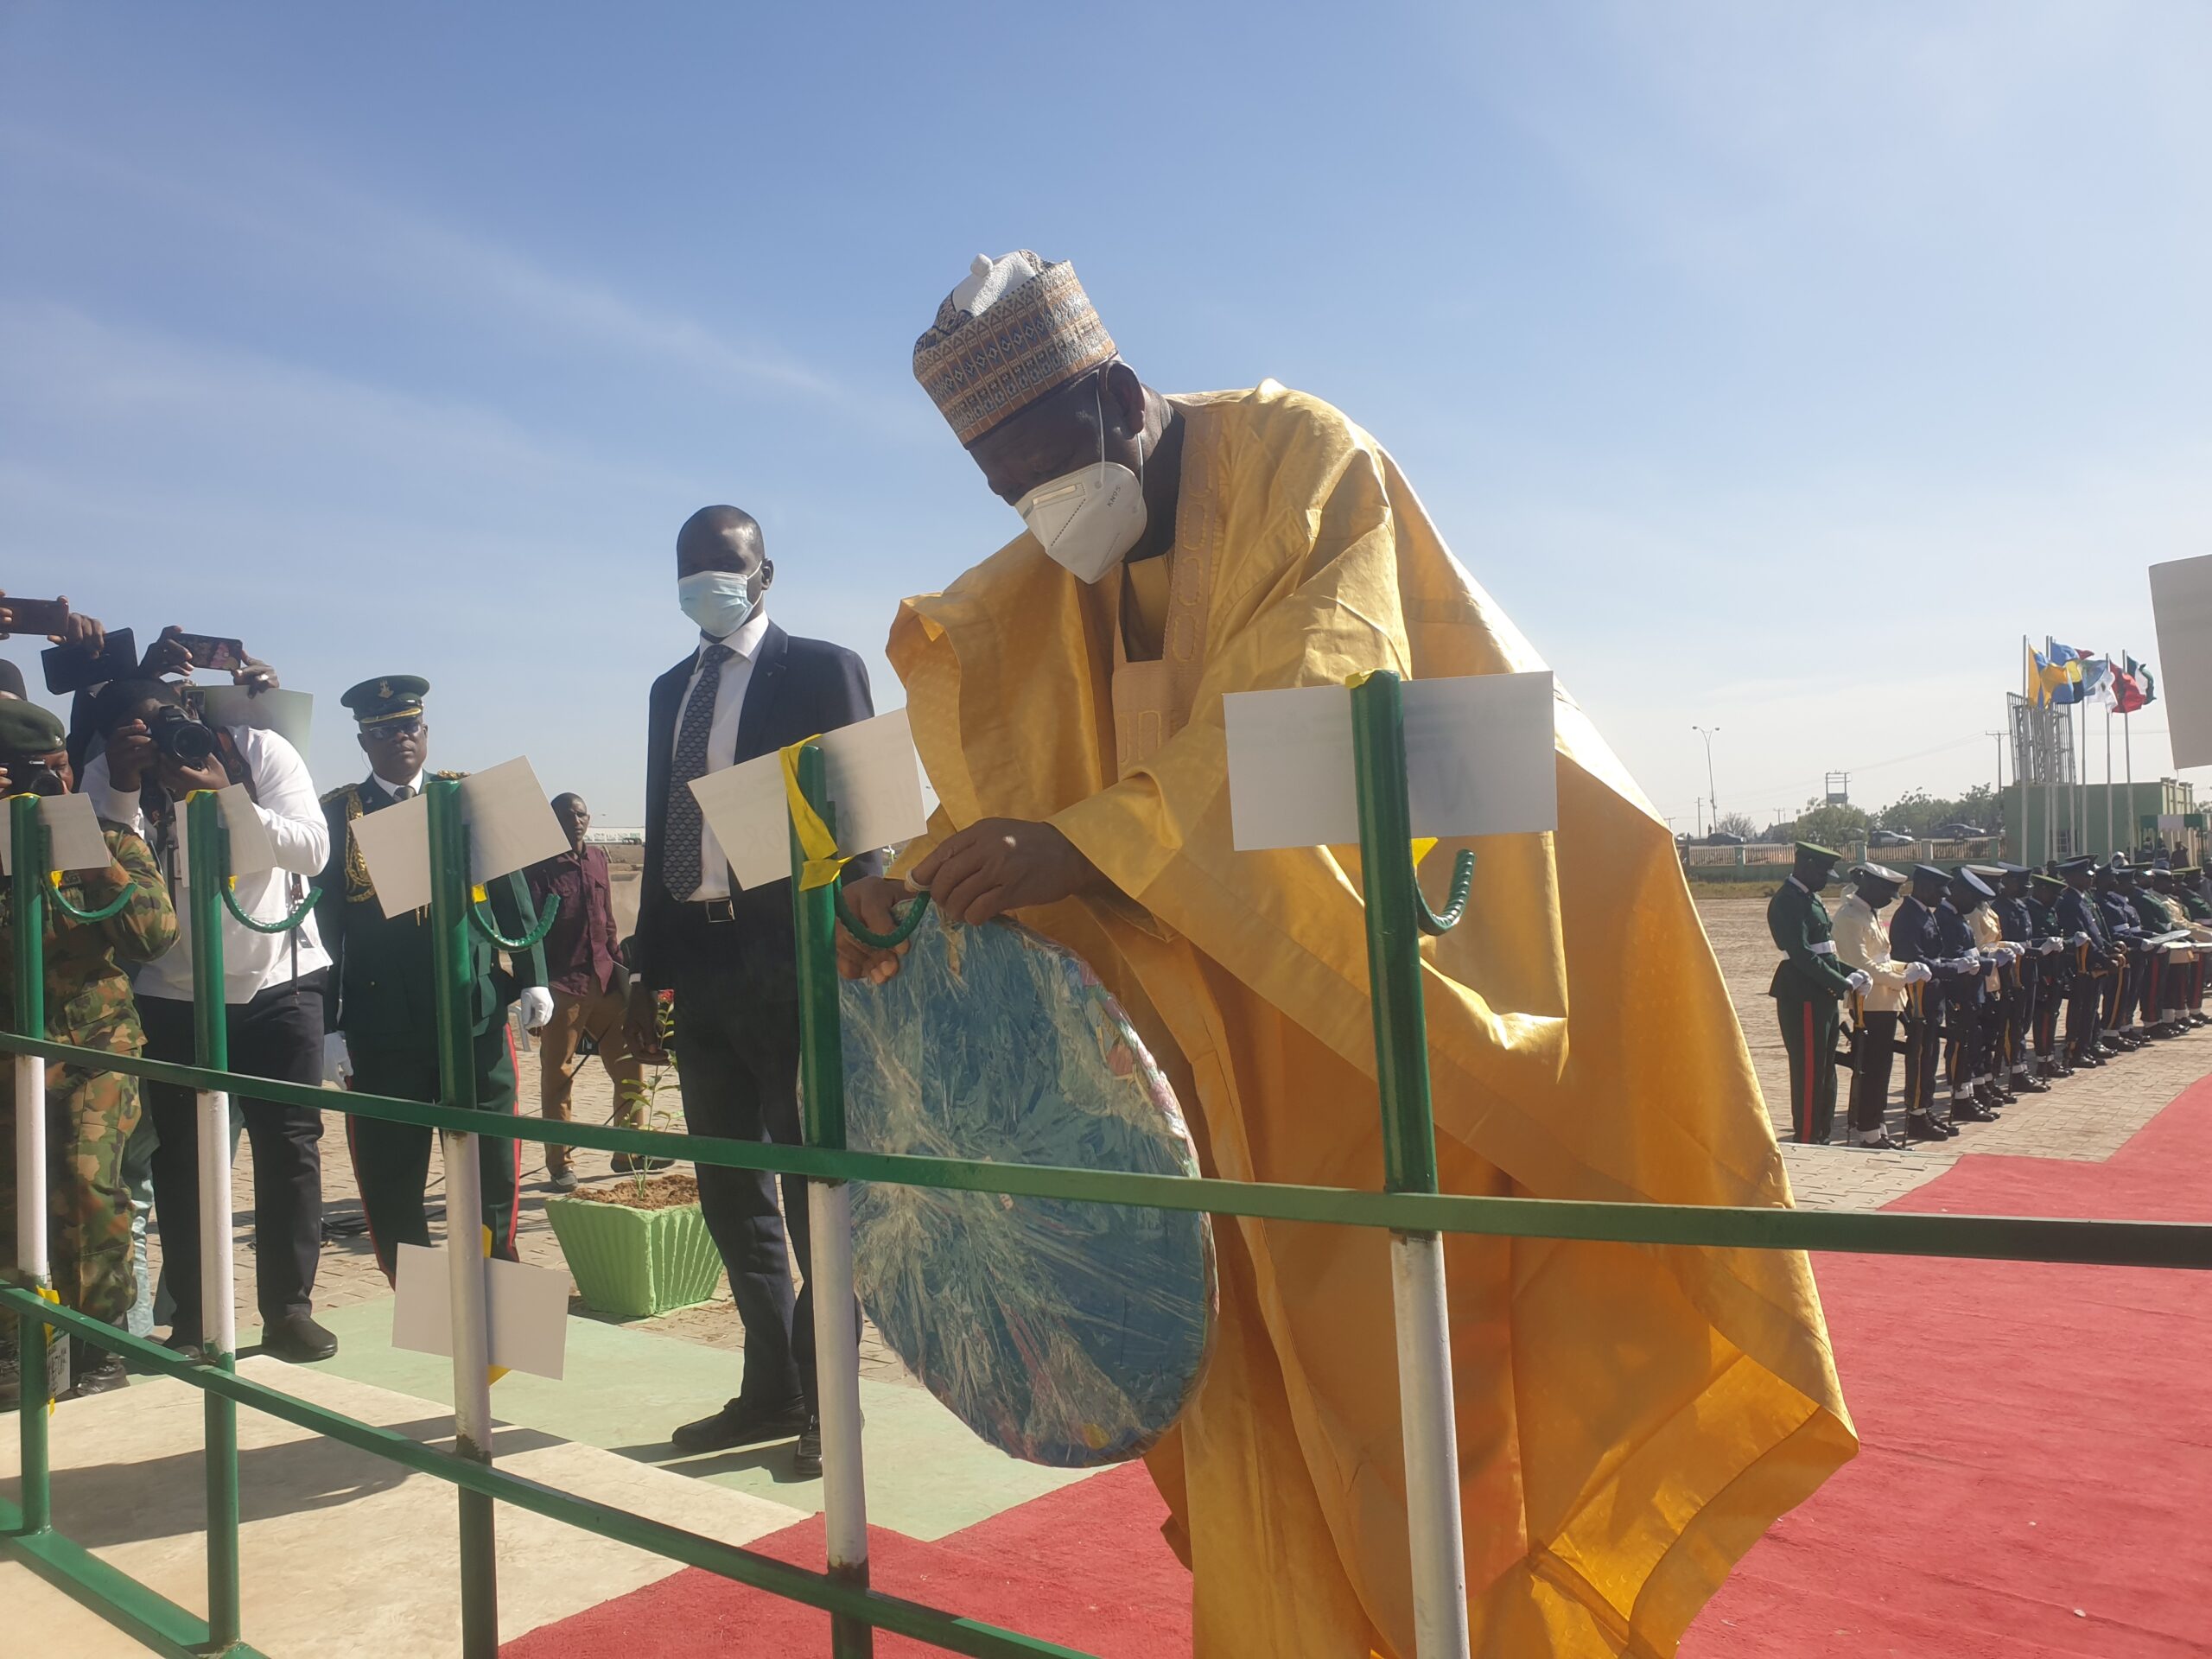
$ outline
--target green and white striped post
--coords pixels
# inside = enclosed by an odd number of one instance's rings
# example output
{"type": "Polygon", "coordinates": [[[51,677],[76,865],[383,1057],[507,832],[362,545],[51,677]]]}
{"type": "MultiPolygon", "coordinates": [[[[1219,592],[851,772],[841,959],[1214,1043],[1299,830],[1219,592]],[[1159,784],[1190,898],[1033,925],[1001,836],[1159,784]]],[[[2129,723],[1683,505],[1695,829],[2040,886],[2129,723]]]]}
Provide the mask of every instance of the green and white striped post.
{"type": "MultiPolygon", "coordinates": [[[[806,1271],[811,1297],[823,1467],[825,1539],[829,1574],[834,1580],[863,1589],[869,1580],[849,1186],[842,1180],[810,1179],[807,1184],[811,1258],[806,1271]]],[[[835,946],[836,880],[810,889],[800,885],[806,856],[794,826],[791,845],[800,1026],[803,1128],[807,1146],[842,1152],[846,1149],[842,1044],[835,946]]],[[[809,742],[798,753],[797,776],[800,791],[825,823],[835,823],[825,797],[825,765],[819,744],[809,742]]],[[[832,1649],[836,1659],[865,1659],[874,1652],[872,1625],[847,1615],[832,1614],[832,1649]]]]}
{"type": "MultiPolygon", "coordinates": [[[[221,804],[213,791],[195,791],[185,801],[188,848],[187,900],[192,927],[195,1064],[209,1071],[228,1071],[223,896],[229,879],[221,804]]],[[[232,1232],[232,1173],[228,1091],[201,1089],[196,1098],[202,1359],[218,1370],[234,1371],[236,1343],[232,1232]]],[[[239,1640],[241,1622],[238,1541],[239,1508],[235,1402],[209,1390],[204,1394],[208,1628],[216,1651],[239,1640]]]]}
{"type": "MultiPolygon", "coordinates": [[[[21,793],[10,798],[15,1030],[35,1039],[46,1037],[42,944],[45,914],[47,836],[36,796],[21,793]]],[[[48,1291],[46,1061],[21,1052],[14,1058],[16,1266],[33,1291],[48,1291]]],[[[51,1526],[48,1397],[48,1342],[67,1338],[26,1313],[17,1314],[22,1531],[35,1535],[51,1526]]]]}
{"type": "MultiPolygon", "coordinates": [[[[1471,860],[1463,854],[1453,910],[1445,919],[1431,916],[1418,887],[1413,858],[1400,680],[1386,670],[1368,676],[1351,688],[1355,774],[1386,1185],[1393,1193],[1439,1192],[1419,950],[1424,919],[1440,932],[1452,924],[1463,906],[1471,860]]],[[[1466,1659],[1470,1638],[1444,1261],[1440,1234],[1433,1230],[1393,1230],[1391,1249],[1417,1659],[1466,1659]]]]}
{"type": "MultiPolygon", "coordinates": [[[[466,1109],[476,1105],[474,1023],[471,1014],[473,952],[469,934],[472,889],[458,780],[431,778],[425,785],[432,892],[430,910],[442,1105],[466,1109]]],[[[487,1286],[484,1256],[480,1136],[442,1128],[440,1136],[445,1176],[456,1454],[487,1466],[493,1462],[493,1421],[490,1401],[487,1286]]],[[[464,1485],[459,1491],[463,1659],[495,1659],[499,1644],[495,1516],[492,1497],[464,1485]]]]}

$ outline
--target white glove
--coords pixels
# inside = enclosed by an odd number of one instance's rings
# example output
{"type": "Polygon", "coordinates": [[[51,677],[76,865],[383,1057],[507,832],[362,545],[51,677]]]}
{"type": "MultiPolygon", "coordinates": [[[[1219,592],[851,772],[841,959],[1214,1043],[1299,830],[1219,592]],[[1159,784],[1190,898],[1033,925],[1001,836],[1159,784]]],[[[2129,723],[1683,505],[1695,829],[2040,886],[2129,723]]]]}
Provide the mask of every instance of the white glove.
{"type": "Polygon", "coordinates": [[[544,988],[533,986],[523,988],[519,994],[518,1003],[523,1027],[527,1032],[535,1033],[549,1023],[553,1014],[554,1006],[551,993],[544,988]]]}
{"type": "Polygon", "coordinates": [[[1870,976],[1865,970],[1853,970],[1848,976],[1848,982],[1853,992],[1864,996],[1870,989],[1872,982],[1870,976]]]}
{"type": "Polygon", "coordinates": [[[340,1087],[346,1087],[353,1073],[346,1039],[341,1032],[326,1032],[323,1046],[322,1082],[340,1087]]]}
{"type": "Polygon", "coordinates": [[[1923,961],[1915,961],[1904,965],[1904,981],[1909,985],[1927,983],[1932,977],[1932,971],[1928,963],[1923,961]]]}
{"type": "Polygon", "coordinates": [[[2086,931],[2076,931],[2071,935],[2067,943],[2078,947],[2088,944],[2090,941],[2086,931]]]}
{"type": "Polygon", "coordinates": [[[2045,938],[2040,942],[2039,947],[2041,954],[2047,956],[2056,952],[2064,948],[2065,940],[2054,937],[2045,938]]]}

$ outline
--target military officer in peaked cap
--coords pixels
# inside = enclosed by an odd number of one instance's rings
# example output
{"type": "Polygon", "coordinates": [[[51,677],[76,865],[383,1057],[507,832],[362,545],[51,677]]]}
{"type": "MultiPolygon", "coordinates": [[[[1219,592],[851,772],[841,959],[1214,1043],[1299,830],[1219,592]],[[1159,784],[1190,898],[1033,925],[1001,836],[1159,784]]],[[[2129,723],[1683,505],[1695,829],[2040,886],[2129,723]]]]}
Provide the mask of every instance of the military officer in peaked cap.
{"type": "Polygon", "coordinates": [[[1791,1122],[1796,1141],[1825,1145],[1832,1130],[1835,1090],[1834,1065],[1840,1001],[1848,994],[1864,994],[1872,982],[1867,974],[1840,964],[1829,915],[1819,895],[1842,855],[1815,843],[1797,842],[1793,871],[1770,899],[1767,917],[1772,938],[1785,953],[1770,985],[1790,1065],[1791,1122]]]}
{"type": "MultiPolygon", "coordinates": [[[[432,936],[426,909],[385,914],[352,830],[361,817],[401,805],[423,791],[429,729],[423,702],[429,684],[419,676],[393,675],[357,683],[340,699],[355,717],[370,775],[321,798],[331,835],[331,860],[321,877],[317,922],[334,963],[327,990],[327,1072],[365,1093],[431,1103],[440,1091],[432,936]]],[[[424,1128],[349,1115],[348,1141],[378,1264],[392,1277],[398,1243],[429,1244],[424,1198],[433,1131],[424,1128]]],[[[534,950],[506,968],[472,930],[469,1004],[475,1062],[475,1107],[492,1115],[512,1116],[516,1102],[515,1063],[506,1026],[507,1008],[523,1000],[526,1027],[550,1015],[542,953],[534,950]]],[[[519,1177],[518,1144],[513,1141],[482,1139],[479,1158],[484,1213],[494,1254],[512,1260],[519,1177]]],[[[528,931],[534,919],[518,875],[491,883],[491,906],[502,930],[513,936],[528,931]]]]}
{"type": "Polygon", "coordinates": [[[1904,1059],[1907,1139],[1912,1141],[1942,1141],[1959,1133],[1939,1109],[1936,1082],[1946,1000],[1961,975],[1960,966],[1947,952],[1940,914],[1950,879],[1948,871],[1922,863],[1909,872],[1908,889],[1890,926],[1891,956],[1899,962],[1921,964],[1930,976],[1916,987],[1905,1010],[1904,1059]]]}

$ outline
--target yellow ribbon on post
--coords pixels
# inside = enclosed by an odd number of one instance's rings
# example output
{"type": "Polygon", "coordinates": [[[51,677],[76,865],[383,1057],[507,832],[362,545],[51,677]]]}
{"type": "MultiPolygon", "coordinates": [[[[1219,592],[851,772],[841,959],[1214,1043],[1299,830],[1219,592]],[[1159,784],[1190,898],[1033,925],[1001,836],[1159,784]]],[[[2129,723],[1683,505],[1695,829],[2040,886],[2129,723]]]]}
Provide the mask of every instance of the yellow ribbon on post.
{"type": "Polygon", "coordinates": [[[808,743],[818,741],[818,734],[779,750],[781,767],[791,822],[805,859],[798,880],[801,890],[812,890],[836,880],[849,858],[837,853],[836,837],[800,787],[798,776],[798,761],[800,750],[808,743]]]}
{"type": "MultiPolygon", "coordinates": [[[[60,1306],[58,1291],[48,1284],[35,1287],[37,1296],[57,1307],[60,1306]]],[[[57,1341],[66,1344],[69,1339],[68,1333],[49,1325],[46,1332],[48,1347],[57,1341]]],[[[48,1395],[46,1403],[46,1413],[50,1419],[54,1414],[57,1406],[54,1398],[48,1395]]],[[[49,1372],[41,1375],[38,1384],[42,1392],[47,1389],[49,1372]]],[[[22,1380],[19,1374],[19,1388],[22,1380]]]]}

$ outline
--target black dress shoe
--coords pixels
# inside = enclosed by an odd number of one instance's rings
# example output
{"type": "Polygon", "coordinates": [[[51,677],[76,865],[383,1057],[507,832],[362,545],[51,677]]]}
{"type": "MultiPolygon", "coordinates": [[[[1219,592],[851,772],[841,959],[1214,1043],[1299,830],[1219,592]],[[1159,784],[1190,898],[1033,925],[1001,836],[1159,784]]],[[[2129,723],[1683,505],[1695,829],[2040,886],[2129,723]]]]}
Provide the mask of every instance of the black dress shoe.
{"type": "Polygon", "coordinates": [[[2018,1086],[2023,1092],[2037,1094],[2050,1092],[2050,1084],[2039,1077],[2031,1077],[2023,1080],[2018,1086]]]}
{"type": "Polygon", "coordinates": [[[810,1417],[797,1440],[794,1456],[794,1472],[802,1479],[819,1478],[823,1473],[822,1438],[818,1418],[810,1417]]]}
{"type": "Polygon", "coordinates": [[[1960,1121],[1983,1122],[1996,1122],[1998,1115],[1976,1100],[1968,1098],[1954,1101],[1951,1116],[1955,1122],[1960,1121]]]}
{"type": "Polygon", "coordinates": [[[1870,1152],[1890,1152],[1908,1150],[1906,1143],[1895,1139],[1885,1128],[1872,1138],[1863,1140],[1853,1138],[1848,1143],[1852,1149],[1870,1152]]]}
{"type": "Polygon", "coordinates": [[[123,1356],[78,1343],[75,1370],[71,1392],[73,1397],[84,1398],[128,1386],[129,1374],[123,1356]]]}
{"type": "Polygon", "coordinates": [[[613,1173],[620,1174],[647,1173],[667,1168],[673,1163],[674,1160],[621,1153],[616,1153],[612,1156],[611,1166],[613,1173]]]}
{"type": "Polygon", "coordinates": [[[1909,1141],[1941,1142],[1950,1138],[1938,1124],[1927,1114],[1908,1114],[1906,1123],[1906,1135],[1909,1141]]]}
{"type": "Polygon", "coordinates": [[[307,1314],[298,1314],[271,1320],[265,1325],[261,1345],[263,1352],[293,1363],[309,1363],[328,1359],[335,1354],[338,1345],[337,1338],[307,1314]]]}
{"type": "Polygon", "coordinates": [[[734,1401],[712,1415],[678,1427],[671,1436],[675,1450],[686,1455],[789,1440],[804,1433],[811,1421],[803,1402],[797,1402],[766,1411],[734,1401]]]}

